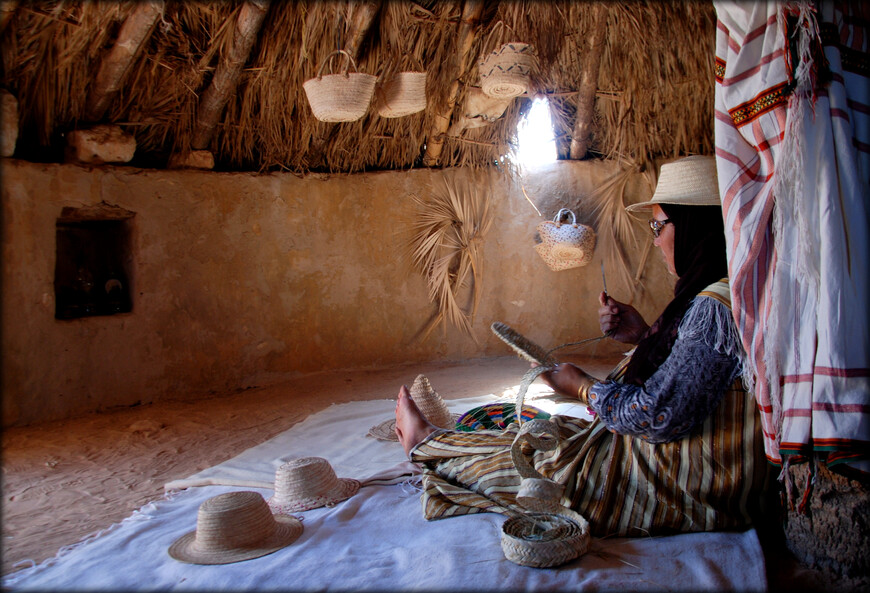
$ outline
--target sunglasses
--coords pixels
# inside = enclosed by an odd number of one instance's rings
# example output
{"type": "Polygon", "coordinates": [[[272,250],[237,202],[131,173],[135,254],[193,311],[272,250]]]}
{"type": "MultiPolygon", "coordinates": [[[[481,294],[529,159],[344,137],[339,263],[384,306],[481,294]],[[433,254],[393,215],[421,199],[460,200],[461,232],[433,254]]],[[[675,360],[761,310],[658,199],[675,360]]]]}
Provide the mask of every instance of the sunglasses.
{"type": "Polygon", "coordinates": [[[661,220],[651,219],[650,218],[649,223],[654,238],[658,238],[661,232],[667,223],[671,223],[670,219],[661,220]]]}

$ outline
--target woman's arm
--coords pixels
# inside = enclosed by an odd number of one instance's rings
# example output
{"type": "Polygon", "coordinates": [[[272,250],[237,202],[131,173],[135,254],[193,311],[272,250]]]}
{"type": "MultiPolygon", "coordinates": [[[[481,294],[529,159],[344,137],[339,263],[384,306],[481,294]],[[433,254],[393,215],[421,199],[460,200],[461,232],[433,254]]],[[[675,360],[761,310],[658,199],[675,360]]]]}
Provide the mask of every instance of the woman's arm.
{"type": "Polygon", "coordinates": [[[691,307],[698,308],[690,314],[695,325],[690,332],[681,330],[669,356],[654,374],[641,386],[607,381],[593,385],[589,392],[589,404],[609,429],[617,433],[637,436],[654,443],[676,440],[686,435],[713,411],[737,375],[739,361],[732,347],[723,347],[723,340],[717,338],[717,333],[731,329],[716,326],[724,319],[730,323],[730,311],[712,298],[699,297],[691,307]],[[698,319],[709,326],[703,331],[698,331],[698,319]],[[716,308],[724,308],[724,313],[716,308]]]}

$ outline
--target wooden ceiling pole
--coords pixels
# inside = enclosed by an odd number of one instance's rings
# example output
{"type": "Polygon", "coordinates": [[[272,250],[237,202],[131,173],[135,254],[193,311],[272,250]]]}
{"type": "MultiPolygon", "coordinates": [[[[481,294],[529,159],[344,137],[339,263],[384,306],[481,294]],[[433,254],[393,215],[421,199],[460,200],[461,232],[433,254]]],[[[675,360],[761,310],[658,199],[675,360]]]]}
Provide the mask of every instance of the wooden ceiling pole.
{"type": "Polygon", "coordinates": [[[120,88],[136,57],[153,31],[158,18],[162,15],[164,8],[164,0],[151,0],[146,2],[138,2],[133,10],[126,18],[111,50],[103,56],[93,85],[91,85],[86,102],[85,117],[86,121],[98,121],[103,117],[112,99],[120,88]]]}
{"type": "Polygon", "coordinates": [[[594,113],[594,103],[600,67],[601,57],[604,47],[607,30],[607,4],[602,2],[597,2],[590,5],[593,12],[593,24],[586,40],[586,50],[583,54],[583,64],[577,102],[577,109],[570,149],[570,159],[577,160],[585,158],[591,138],[594,113]]]}
{"type": "Polygon", "coordinates": [[[465,72],[469,53],[473,44],[476,32],[476,26],[482,12],[483,6],[483,0],[466,0],[464,4],[458,33],[457,54],[455,58],[455,75],[447,95],[447,102],[442,111],[435,114],[435,119],[426,144],[426,149],[423,159],[423,166],[436,166],[439,162],[450,120],[459,94],[460,79],[465,72]]]}
{"type": "Polygon", "coordinates": [[[350,28],[348,32],[347,41],[343,49],[349,53],[356,60],[359,56],[359,50],[362,42],[372,25],[375,17],[380,7],[381,1],[370,0],[362,2],[353,2],[354,7],[350,28]]]}
{"type": "Polygon", "coordinates": [[[8,22],[15,12],[18,4],[18,0],[0,0],[0,34],[4,30],[8,22]]]}
{"type": "Polygon", "coordinates": [[[228,55],[222,57],[209,86],[201,98],[197,111],[195,128],[191,144],[193,150],[205,150],[211,141],[217,124],[231,93],[235,91],[240,75],[256,40],[269,6],[269,0],[247,0],[242,6],[237,18],[235,34],[228,55]]]}

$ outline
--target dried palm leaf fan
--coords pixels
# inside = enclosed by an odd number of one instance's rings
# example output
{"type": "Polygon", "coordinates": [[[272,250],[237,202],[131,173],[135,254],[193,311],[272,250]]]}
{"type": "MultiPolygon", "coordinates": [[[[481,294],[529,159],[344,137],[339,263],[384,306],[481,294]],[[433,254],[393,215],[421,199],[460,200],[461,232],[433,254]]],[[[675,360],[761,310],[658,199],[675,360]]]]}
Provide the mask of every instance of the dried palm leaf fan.
{"type": "Polygon", "coordinates": [[[409,245],[413,266],[426,278],[429,298],[437,307],[437,311],[421,333],[424,339],[439,322],[446,320],[471,336],[471,319],[476,311],[480,294],[479,290],[482,265],[480,250],[483,238],[491,227],[490,194],[467,178],[451,178],[444,175],[442,189],[425,198],[413,196],[420,210],[411,224],[412,237],[409,245]],[[465,285],[471,288],[471,307],[464,308],[459,304],[458,293],[465,285]]]}
{"type": "Polygon", "coordinates": [[[318,69],[317,77],[304,82],[303,87],[314,115],[319,121],[334,122],[345,122],[358,120],[365,114],[371,101],[377,79],[376,76],[357,72],[356,64],[351,55],[342,49],[331,53],[318,69]],[[323,75],[323,69],[327,63],[332,64],[332,59],[337,55],[341,55],[345,58],[342,72],[323,75]],[[348,71],[352,65],[353,72],[348,71]]]}
{"type": "MultiPolygon", "coordinates": [[[[637,246],[637,220],[625,210],[625,200],[626,186],[633,175],[641,171],[651,190],[655,187],[655,168],[627,162],[621,164],[620,170],[610,177],[586,198],[591,205],[591,214],[598,230],[599,246],[603,253],[602,260],[606,262],[608,268],[616,267],[616,275],[626,287],[633,292],[639,280],[638,276],[632,277],[628,258],[624,247],[629,246],[634,251],[637,246]]],[[[649,241],[640,263],[641,270],[651,245],[649,241]]]]}

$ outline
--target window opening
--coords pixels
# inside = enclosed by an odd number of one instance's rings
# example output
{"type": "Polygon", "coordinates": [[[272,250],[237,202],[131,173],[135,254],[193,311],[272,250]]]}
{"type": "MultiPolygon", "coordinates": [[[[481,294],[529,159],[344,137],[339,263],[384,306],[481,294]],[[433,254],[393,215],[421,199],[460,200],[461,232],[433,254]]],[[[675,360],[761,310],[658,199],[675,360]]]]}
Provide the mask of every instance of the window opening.
{"type": "Polygon", "coordinates": [[[551,163],[557,160],[558,156],[548,100],[544,98],[535,98],[526,116],[519,121],[517,129],[517,141],[516,160],[518,164],[528,167],[534,167],[551,163]]]}

